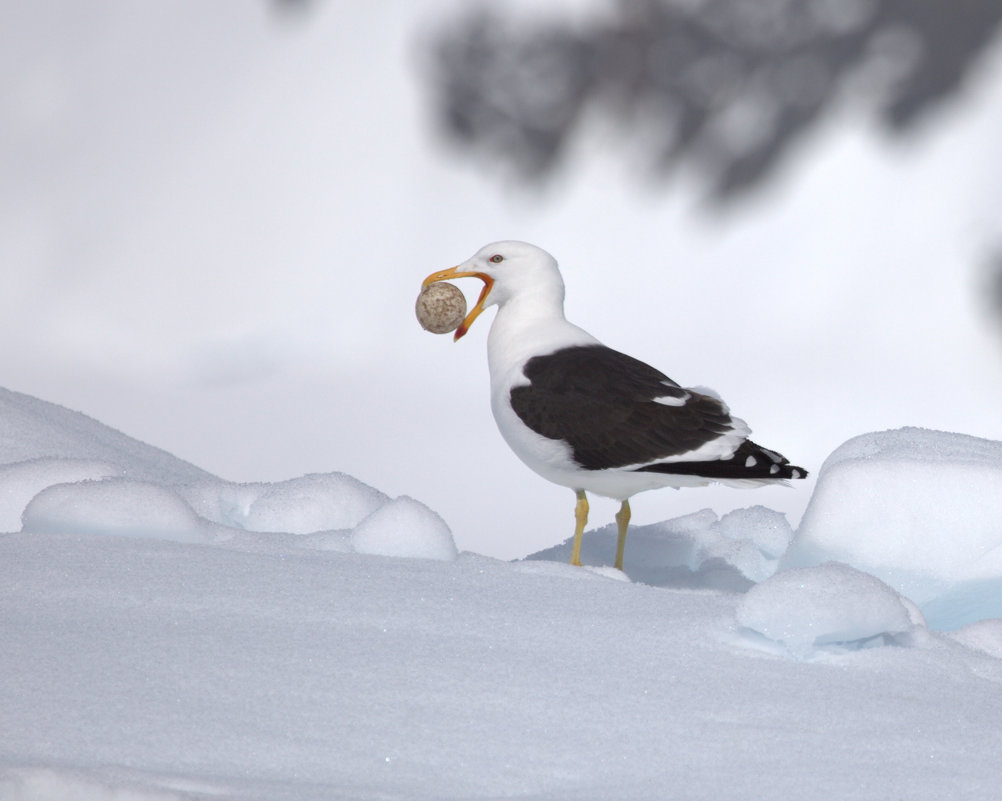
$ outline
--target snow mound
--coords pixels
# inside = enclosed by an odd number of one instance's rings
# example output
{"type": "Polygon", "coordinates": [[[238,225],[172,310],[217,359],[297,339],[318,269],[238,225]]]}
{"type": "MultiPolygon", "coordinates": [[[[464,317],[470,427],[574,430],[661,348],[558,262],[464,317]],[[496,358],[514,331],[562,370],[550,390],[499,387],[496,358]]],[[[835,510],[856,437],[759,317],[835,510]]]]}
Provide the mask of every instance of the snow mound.
{"type": "Polygon", "coordinates": [[[778,574],[749,590],[735,609],[737,622],[755,643],[762,644],[762,638],[798,659],[809,659],[821,653],[849,651],[889,644],[908,644],[907,634],[925,624],[917,609],[888,585],[873,576],[841,563],[831,562],[817,567],[793,569],[778,574]]]}
{"type": "Polygon", "coordinates": [[[0,459],[10,458],[12,462],[0,465],[0,531],[41,534],[112,535],[206,544],[253,552],[281,552],[293,549],[363,553],[450,560],[458,555],[450,529],[438,515],[419,502],[405,496],[392,501],[385,494],[351,476],[337,472],[314,474],[275,483],[236,484],[224,481],[78,413],[16,393],[0,389],[0,459]]]}
{"type": "Polygon", "coordinates": [[[353,477],[339,472],[312,474],[276,483],[233,484],[221,481],[203,482],[182,489],[182,493],[202,516],[217,523],[249,531],[303,534],[352,528],[389,500],[388,496],[353,477]]]}
{"type": "Polygon", "coordinates": [[[363,520],[354,530],[351,536],[351,542],[356,553],[402,557],[433,559],[447,561],[456,559],[457,550],[449,527],[441,517],[423,504],[406,496],[401,496],[383,505],[363,520]]]}
{"type": "MultiPolygon", "coordinates": [[[[631,580],[657,586],[684,588],[711,588],[742,592],[773,574],[793,535],[791,527],[783,514],[761,506],[735,510],[721,517],[709,509],[647,526],[631,526],[628,536],[623,570],[631,580]]],[[[614,561],[617,533],[615,524],[585,533],[582,544],[581,562],[587,566],[610,565],[614,561]]],[[[565,561],[569,559],[573,537],[563,543],[532,555],[526,559],[565,561]]]]}
{"type": "Polygon", "coordinates": [[[160,485],[124,479],[55,484],[42,491],[28,504],[23,514],[23,531],[33,533],[103,534],[145,537],[183,542],[201,542],[207,539],[203,522],[183,499],[170,489],[160,485]]]}
{"type": "Polygon", "coordinates": [[[722,516],[717,524],[711,527],[711,532],[716,535],[706,546],[708,557],[721,559],[737,568],[745,576],[756,583],[765,579],[775,573],[780,557],[786,552],[794,534],[784,514],[762,506],[753,506],[734,510],[722,516]]]}
{"type": "Polygon", "coordinates": [[[44,489],[54,484],[69,483],[115,477],[122,474],[121,468],[106,462],[65,458],[39,458],[0,466],[0,532],[13,532],[21,529],[21,514],[31,499],[44,489]]]}
{"type": "Polygon", "coordinates": [[[831,560],[845,562],[876,576],[919,604],[934,628],[949,629],[1000,613],[997,591],[1002,583],[1002,443],[965,435],[911,428],[861,435],[846,442],[830,455],[819,473],[818,482],[793,543],[782,560],[781,568],[812,566],[831,560]]]}
{"type": "Polygon", "coordinates": [[[1002,619],[983,620],[970,624],[950,633],[950,638],[968,647],[988,654],[1002,660],[1002,619]]]}

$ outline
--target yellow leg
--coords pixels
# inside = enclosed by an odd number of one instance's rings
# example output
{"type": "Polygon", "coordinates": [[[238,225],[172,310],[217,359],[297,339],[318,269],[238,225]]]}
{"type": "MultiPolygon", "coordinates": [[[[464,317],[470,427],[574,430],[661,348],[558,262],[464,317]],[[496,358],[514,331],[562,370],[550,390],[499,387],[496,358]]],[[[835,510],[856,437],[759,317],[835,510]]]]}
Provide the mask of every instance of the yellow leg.
{"type": "Polygon", "coordinates": [[[618,534],[616,554],[615,567],[621,570],[623,569],[623,561],[627,531],[631,515],[631,511],[628,499],[623,501],[620,510],[615,516],[618,527],[618,534]]]}
{"type": "Polygon", "coordinates": [[[575,511],[575,518],[576,522],[575,531],[570,562],[572,565],[581,566],[580,555],[583,532],[587,522],[589,509],[589,505],[584,490],[576,490],[577,501],[575,511]]]}

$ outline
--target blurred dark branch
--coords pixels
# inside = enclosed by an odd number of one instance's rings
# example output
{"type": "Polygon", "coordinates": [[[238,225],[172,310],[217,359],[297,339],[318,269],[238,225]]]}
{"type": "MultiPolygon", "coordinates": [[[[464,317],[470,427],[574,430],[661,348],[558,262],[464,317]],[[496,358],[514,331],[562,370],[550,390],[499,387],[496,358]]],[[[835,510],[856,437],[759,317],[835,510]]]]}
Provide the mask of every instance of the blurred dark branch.
{"type": "Polygon", "coordinates": [[[995,247],[995,251],[988,256],[986,278],[983,286],[987,309],[994,318],[997,323],[1002,323],[1002,244],[995,247]]]}
{"type": "Polygon", "coordinates": [[[897,133],[912,129],[938,102],[956,92],[976,60],[997,34],[1002,16],[1001,0],[622,0],[607,17],[584,29],[556,20],[520,24],[483,5],[442,31],[436,43],[434,80],[439,118],[452,141],[507,161],[528,181],[542,181],[555,170],[588,109],[613,119],[625,131],[644,129],[644,140],[624,135],[623,147],[647,146],[653,173],[666,174],[683,159],[694,162],[706,174],[712,198],[718,201],[755,187],[773,171],[792,145],[840,99],[863,98],[888,130],[897,133]]]}
{"type": "Polygon", "coordinates": [[[269,4],[273,12],[283,20],[296,19],[296,20],[307,19],[313,10],[316,0],[269,0],[269,4]]]}

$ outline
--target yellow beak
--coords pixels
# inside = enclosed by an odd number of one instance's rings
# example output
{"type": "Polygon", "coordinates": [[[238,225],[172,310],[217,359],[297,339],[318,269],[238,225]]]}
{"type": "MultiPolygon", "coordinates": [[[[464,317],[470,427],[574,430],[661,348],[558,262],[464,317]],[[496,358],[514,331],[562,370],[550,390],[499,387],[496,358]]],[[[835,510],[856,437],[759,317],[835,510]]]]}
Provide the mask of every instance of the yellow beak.
{"type": "Polygon", "coordinates": [[[422,288],[434,283],[464,277],[476,277],[481,279],[485,284],[475,305],[456,330],[454,336],[454,342],[466,334],[474,321],[484,310],[484,303],[494,284],[494,279],[485,273],[466,271],[460,271],[458,266],[433,273],[425,278],[422,284],[422,288]]]}

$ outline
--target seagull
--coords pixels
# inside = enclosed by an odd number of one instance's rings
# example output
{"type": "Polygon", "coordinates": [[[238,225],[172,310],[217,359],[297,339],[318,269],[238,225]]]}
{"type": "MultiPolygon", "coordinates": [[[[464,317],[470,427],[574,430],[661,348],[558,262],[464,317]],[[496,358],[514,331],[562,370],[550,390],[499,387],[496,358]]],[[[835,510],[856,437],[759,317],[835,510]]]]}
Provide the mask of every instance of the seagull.
{"type": "Polygon", "coordinates": [[[541,477],[576,492],[575,527],[570,564],[580,565],[581,542],[589,511],[587,492],[620,501],[615,567],[622,570],[627,531],[631,515],[629,499],[638,492],[665,487],[701,486],[716,482],[739,487],[765,486],[807,477],[807,470],[790,464],[786,458],[751,441],[748,424],[732,415],[722,400],[712,390],[685,388],[646,363],[610,348],[565,318],[563,308],[565,289],[556,259],[540,248],[518,240],[488,244],[461,265],[429,274],[421,286],[466,277],[479,278],[485,283],[477,301],[455,331],[454,342],[463,337],[480,314],[490,306],[498,306],[487,341],[492,411],[501,435],[517,456],[541,477]]]}

